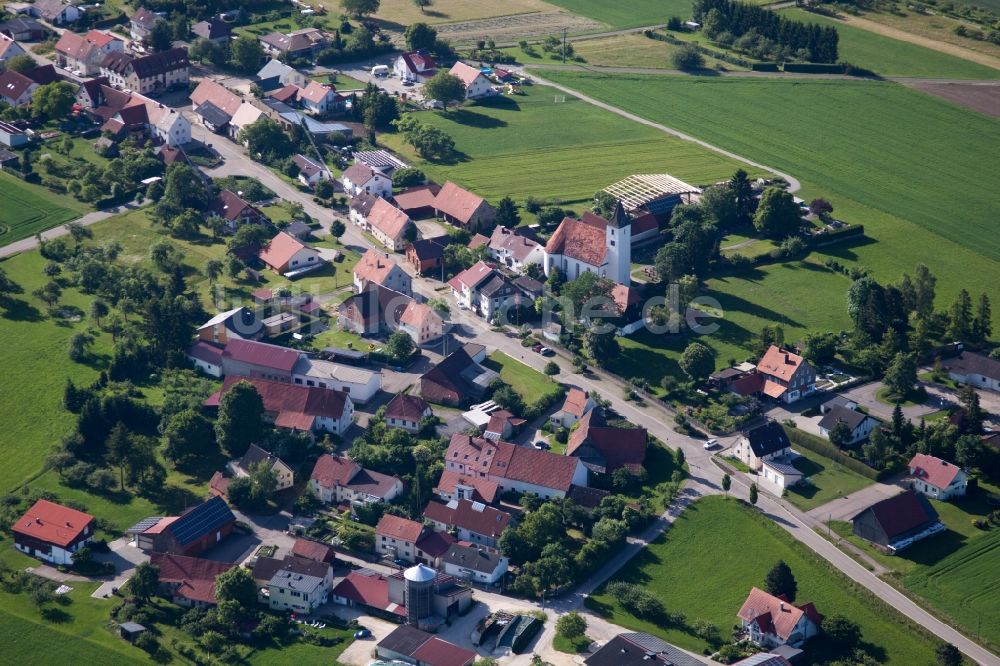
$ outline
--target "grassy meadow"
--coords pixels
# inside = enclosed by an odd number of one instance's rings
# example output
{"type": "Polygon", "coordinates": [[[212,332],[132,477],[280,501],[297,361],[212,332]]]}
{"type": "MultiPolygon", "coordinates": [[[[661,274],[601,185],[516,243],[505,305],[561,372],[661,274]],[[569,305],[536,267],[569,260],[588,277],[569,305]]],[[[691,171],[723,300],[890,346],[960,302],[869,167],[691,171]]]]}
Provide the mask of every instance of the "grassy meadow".
{"type": "MultiPolygon", "coordinates": [[[[827,197],[841,219],[865,225],[867,241],[827,248],[813,256],[832,256],[843,262],[856,262],[871,269],[878,279],[890,282],[922,261],[938,276],[938,308],[945,308],[961,288],[986,289],[995,302],[1000,296],[994,280],[971,286],[966,277],[1000,275],[1000,238],[990,231],[1000,184],[1000,171],[981,167],[994,162],[1000,143],[997,121],[895,84],[866,82],[734,79],[694,80],[689,78],[628,75],[602,76],[587,73],[546,71],[547,77],[791,174],[802,180],[801,198],[827,197]]],[[[844,279],[842,291],[831,292],[815,286],[808,300],[819,319],[811,320],[784,313],[812,330],[838,330],[823,327],[833,317],[842,315],[841,297],[849,284],[844,279]]],[[[760,289],[774,299],[780,284],[760,283],[760,289]]]]}
{"type": "Polygon", "coordinates": [[[781,12],[785,17],[803,22],[835,26],[839,34],[839,59],[870,70],[882,76],[894,76],[967,79],[991,79],[1000,78],[1000,70],[965,60],[958,57],[874,33],[822,15],[795,8],[789,8],[781,12]]]}
{"type": "Polygon", "coordinates": [[[38,185],[27,183],[6,173],[0,173],[0,200],[3,204],[0,208],[0,244],[7,244],[33,235],[51,227],[76,219],[88,210],[87,206],[71,197],[58,194],[38,185]]]}
{"type": "MultiPolygon", "coordinates": [[[[797,603],[813,601],[821,614],[842,614],[856,621],[862,629],[862,639],[878,657],[878,661],[889,666],[906,666],[933,662],[934,643],[906,623],[905,619],[864,592],[859,592],[840,574],[768,519],[736,500],[714,496],[701,499],[686,509],[668,531],[651,545],[637,554],[613,579],[640,584],[664,602],[669,612],[683,613],[688,624],[703,620],[715,624],[727,637],[741,605],[752,586],[761,586],[769,569],[781,558],[789,565],[798,583],[797,603]]],[[[707,645],[702,639],[682,629],[663,626],[639,619],[627,612],[601,587],[586,601],[590,608],[605,615],[609,621],[639,631],[646,631],[699,654],[707,645]]],[[[820,660],[807,654],[805,664],[820,660]]]]}
{"type": "Polygon", "coordinates": [[[524,95],[497,97],[448,112],[421,112],[419,120],[441,128],[454,138],[459,156],[451,163],[434,163],[420,158],[396,135],[382,135],[381,140],[439,182],[451,180],[494,202],[508,194],[522,203],[529,196],[566,206],[589,201],[597,190],[634,173],[670,173],[692,184],[715,182],[730,176],[740,165],[731,159],[621,117],[553,89],[538,85],[525,88],[524,95]]]}
{"type": "MultiPolygon", "coordinates": [[[[499,372],[501,380],[506,384],[510,386],[519,394],[526,405],[534,405],[547,396],[560,390],[560,385],[554,380],[500,351],[494,351],[487,359],[484,365],[490,369],[499,372]]],[[[524,353],[534,353],[527,348],[524,353]]]]}
{"type": "Polygon", "coordinates": [[[808,511],[836,499],[850,494],[873,484],[874,481],[848,469],[834,460],[802,447],[797,447],[795,451],[802,456],[794,460],[794,466],[811,480],[811,485],[802,484],[788,489],[787,500],[803,511],[808,511]]]}

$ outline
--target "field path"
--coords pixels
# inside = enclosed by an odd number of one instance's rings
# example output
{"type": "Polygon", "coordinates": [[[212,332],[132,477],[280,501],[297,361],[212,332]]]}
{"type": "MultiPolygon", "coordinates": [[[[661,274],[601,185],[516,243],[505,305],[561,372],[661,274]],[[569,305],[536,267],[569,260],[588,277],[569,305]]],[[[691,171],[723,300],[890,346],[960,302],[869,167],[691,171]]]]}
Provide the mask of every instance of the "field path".
{"type": "MultiPolygon", "coordinates": [[[[32,250],[38,247],[37,237],[31,236],[0,247],[0,258],[5,258],[23,252],[32,250]]],[[[83,226],[89,226],[121,212],[119,208],[115,208],[102,211],[94,211],[72,221],[83,226]]],[[[49,240],[67,235],[69,231],[65,223],[44,231],[40,234],[43,240],[49,240]]],[[[135,208],[135,204],[126,204],[123,208],[135,208]]]]}
{"type": "Polygon", "coordinates": [[[907,32],[860,17],[848,16],[839,16],[835,19],[850,25],[890,38],[920,46],[996,69],[1000,70],[1000,58],[977,52],[960,46],[939,41],[907,32]]]}
{"type": "Polygon", "coordinates": [[[659,130],[667,134],[683,140],[692,142],[712,151],[743,163],[775,174],[785,179],[789,184],[788,192],[797,192],[802,186],[797,179],[774,168],[754,161],[742,156],[709,143],[670,127],[660,124],[583,94],[567,87],[544,79],[540,77],[532,71],[533,78],[539,83],[551,87],[578,98],[588,103],[626,118],[633,121],[659,130]]]}

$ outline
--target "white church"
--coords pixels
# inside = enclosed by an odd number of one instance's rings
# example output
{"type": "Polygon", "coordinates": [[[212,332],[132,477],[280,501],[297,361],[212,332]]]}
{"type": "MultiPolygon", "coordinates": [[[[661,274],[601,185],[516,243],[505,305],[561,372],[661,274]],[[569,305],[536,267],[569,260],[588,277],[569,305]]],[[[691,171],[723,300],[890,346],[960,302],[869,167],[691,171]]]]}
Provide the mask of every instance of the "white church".
{"type": "Polygon", "coordinates": [[[588,211],[580,220],[565,217],[545,246],[543,269],[547,277],[553,269],[558,269],[567,280],[574,280],[586,272],[592,272],[620,284],[629,285],[631,268],[631,219],[619,201],[609,221],[588,211]]]}

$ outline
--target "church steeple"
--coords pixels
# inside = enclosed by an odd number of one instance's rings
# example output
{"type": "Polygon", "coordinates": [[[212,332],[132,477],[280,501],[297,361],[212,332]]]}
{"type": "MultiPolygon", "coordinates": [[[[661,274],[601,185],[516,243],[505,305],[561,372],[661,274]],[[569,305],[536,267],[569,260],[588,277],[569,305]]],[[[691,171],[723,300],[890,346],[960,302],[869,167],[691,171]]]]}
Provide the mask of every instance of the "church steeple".
{"type": "Polygon", "coordinates": [[[609,221],[610,226],[620,229],[631,225],[631,218],[625,210],[620,200],[618,200],[613,213],[609,221]]]}

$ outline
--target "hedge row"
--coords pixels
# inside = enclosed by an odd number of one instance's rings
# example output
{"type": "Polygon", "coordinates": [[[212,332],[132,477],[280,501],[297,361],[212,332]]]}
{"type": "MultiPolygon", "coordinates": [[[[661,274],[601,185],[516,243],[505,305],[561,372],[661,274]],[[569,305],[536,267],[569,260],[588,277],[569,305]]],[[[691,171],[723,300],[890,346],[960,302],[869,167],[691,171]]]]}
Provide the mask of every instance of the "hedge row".
{"type": "Polygon", "coordinates": [[[836,447],[823,439],[805,432],[799,429],[782,426],[793,444],[827,457],[841,464],[848,469],[872,480],[879,480],[880,473],[862,462],[845,454],[836,447]]]}
{"type": "Polygon", "coordinates": [[[819,247],[839,242],[864,235],[864,225],[857,224],[831,231],[826,232],[809,237],[807,244],[811,247],[819,247]]]}
{"type": "Polygon", "coordinates": [[[783,66],[784,72],[841,74],[845,73],[845,65],[841,63],[785,63],[783,66]]]}

